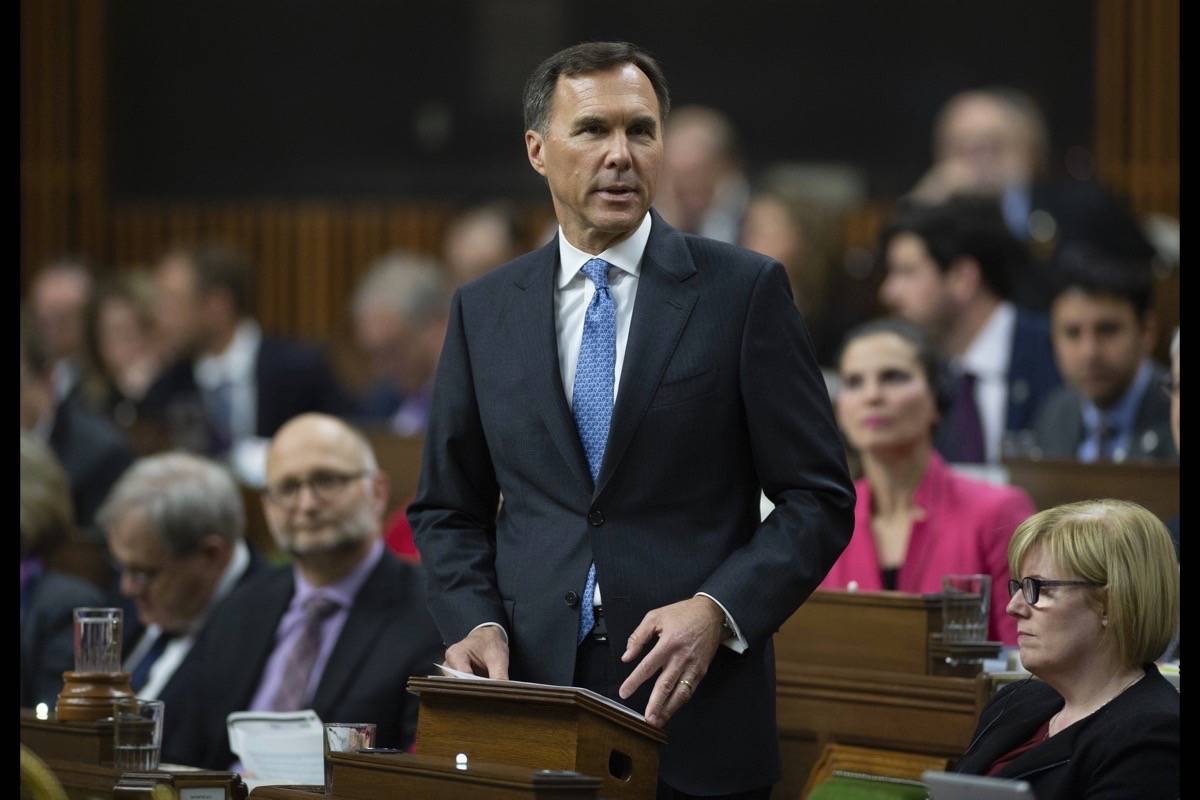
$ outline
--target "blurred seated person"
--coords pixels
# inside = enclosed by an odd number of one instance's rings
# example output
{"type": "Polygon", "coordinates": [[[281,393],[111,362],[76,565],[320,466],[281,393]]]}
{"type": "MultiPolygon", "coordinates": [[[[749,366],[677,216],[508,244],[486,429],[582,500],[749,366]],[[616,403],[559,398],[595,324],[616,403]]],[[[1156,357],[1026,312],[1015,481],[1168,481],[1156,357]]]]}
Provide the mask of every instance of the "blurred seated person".
{"type": "Polygon", "coordinates": [[[70,396],[79,385],[87,360],[85,345],[85,314],[93,289],[93,267],[85,257],[67,256],[51,261],[35,275],[30,291],[29,302],[36,325],[52,365],[53,384],[56,398],[60,401],[70,396]]]}
{"type": "Polygon", "coordinates": [[[1064,505],[1038,513],[1018,527],[1007,550],[1013,580],[1007,612],[1016,620],[1021,661],[1034,677],[1004,687],[984,709],[975,736],[956,767],[957,772],[1027,780],[1039,798],[1180,798],[1180,695],[1152,663],[1172,638],[1179,615],[1179,571],[1168,533],[1160,521],[1139,505],[1115,500],[1095,500],[1064,505]]]}
{"type": "Polygon", "coordinates": [[[239,253],[221,246],[210,245],[191,250],[177,250],[166,254],[155,270],[158,327],[170,358],[174,359],[147,391],[142,404],[142,413],[166,426],[175,447],[222,457],[230,456],[238,476],[249,483],[261,483],[261,450],[243,461],[233,449],[242,443],[263,444],[291,417],[310,410],[342,415],[353,412],[353,404],[338,384],[324,354],[314,347],[265,334],[253,317],[253,278],[250,264],[239,253]]]}
{"type": "Polygon", "coordinates": [[[861,317],[865,310],[854,305],[863,298],[852,293],[839,294],[837,290],[843,288],[839,220],[837,213],[803,196],[795,189],[779,184],[771,184],[754,192],[749,201],[739,239],[739,245],[778,260],[786,269],[791,284],[793,297],[804,317],[820,366],[832,366],[841,340],[855,316],[861,317]]]}
{"type": "Polygon", "coordinates": [[[111,487],[133,460],[134,456],[123,435],[112,423],[88,409],[77,393],[60,400],[54,389],[53,366],[39,332],[23,311],[20,322],[20,428],[47,443],[68,476],[76,526],[87,539],[98,539],[100,535],[93,527],[94,516],[111,487]]]}
{"type": "Polygon", "coordinates": [[[1157,334],[1151,302],[1152,284],[1148,265],[1118,262],[1095,250],[1077,247],[1064,254],[1059,288],[1052,303],[1051,323],[1054,352],[1066,384],[1048,397],[1039,411],[1034,425],[1035,445],[1044,457],[1071,458],[1087,463],[1101,461],[1168,460],[1176,457],[1171,431],[1171,402],[1161,386],[1170,380],[1168,371],[1150,360],[1157,334]]]}
{"type": "Polygon", "coordinates": [[[407,748],[413,743],[418,701],[405,690],[409,676],[429,674],[443,647],[427,608],[423,579],[416,566],[401,561],[386,550],[381,539],[382,516],[387,503],[387,483],[364,436],[336,418],[306,413],[285,424],[273,439],[268,458],[264,508],[273,538],[294,563],[264,572],[237,589],[215,609],[197,646],[199,662],[193,687],[194,704],[185,709],[186,727],[174,744],[181,763],[226,770],[234,760],[226,732],[226,715],[239,710],[290,711],[311,708],[325,721],[368,722],[377,724],[377,747],[407,748]]]}
{"type": "Polygon", "coordinates": [[[63,684],[63,672],[74,670],[74,632],[73,609],[77,607],[99,607],[108,605],[100,589],[81,579],[49,569],[46,562],[56,549],[67,542],[74,527],[72,503],[66,474],[46,445],[28,432],[20,432],[19,506],[20,510],[20,699],[22,708],[31,708],[42,702],[52,707],[63,684]]]}
{"type": "Polygon", "coordinates": [[[1076,148],[1065,162],[1069,173],[1064,179],[1051,173],[1050,136],[1042,113],[1030,95],[1011,87],[992,87],[959,92],[944,104],[935,121],[933,140],[934,164],[913,190],[912,197],[927,202],[940,202],[957,193],[985,193],[999,198],[1006,223],[1015,236],[1029,245],[1034,261],[1021,270],[1012,288],[1016,302],[1042,312],[1048,309],[1048,299],[1061,246],[1082,241],[1119,258],[1149,260],[1155,251],[1129,210],[1092,178],[1091,155],[1076,148]]]}
{"type": "Polygon", "coordinates": [[[920,330],[899,320],[878,320],[856,328],[848,335],[839,362],[839,387],[835,404],[836,416],[849,444],[861,457],[863,476],[856,484],[855,527],[851,541],[822,583],[820,589],[893,590],[916,593],[940,592],[942,575],[965,573],[990,574],[992,582],[988,638],[1015,645],[1016,625],[1004,613],[1009,575],[1005,556],[1010,534],[1035,508],[1023,490],[965,477],[951,470],[933,448],[933,434],[946,405],[937,357],[920,330]]]}
{"type": "Polygon", "coordinates": [[[83,380],[82,391],[90,406],[115,422],[120,428],[128,429],[137,421],[139,403],[162,367],[157,338],[153,285],[149,275],[141,271],[127,271],[99,283],[87,311],[85,338],[87,342],[89,369],[83,380]]]}
{"type": "Polygon", "coordinates": [[[880,291],[881,300],[898,315],[926,331],[955,373],[954,399],[935,444],[942,456],[952,463],[998,463],[1007,434],[1030,429],[1037,407],[1060,383],[1045,316],[1009,302],[1011,270],[1025,258],[1024,250],[1006,229],[994,199],[962,195],[935,206],[908,205],[881,233],[879,251],[887,270],[880,291]]]}
{"type": "Polygon", "coordinates": [[[215,604],[252,575],[257,565],[243,539],[245,519],[242,496],[229,473],[218,464],[187,453],[165,453],[138,460],[117,482],[98,515],[112,558],[120,574],[120,593],[134,602],[137,618],[124,624],[145,626],[133,647],[126,649],[124,669],[131,674],[130,685],[139,698],[164,700],[167,709],[164,721],[163,760],[174,761],[172,749],[179,727],[187,721],[180,712],[197,679],[192,649],[215,604]]]}
{"type": "Polygon", "coordinates": [[[512,210],[505,203],[490,203],[465,210],[450,221],[443,239],[442,258],[454,284],[458,286],[464,285],[512,259],[523,251],[520,233],[512,210]]]}
{"type": "Polygon", "coordinates": [[[737,243],[750,194],[748,182],[742,168],[735,131],[729,119],[717,109],[700,106],[686,106],[673,110],[665,124],[663,167],[654,206],[670,224],[683,231],[731,243],[737,243]]]}
{"type": "Polygon", "coordinates": [[[381,423],[397,434],[411,436],[423,434],[427,421],[434,374],[445,334],[451,288],[444,272],[436,262],[410,253],[396,252],[382,257],[371,265],[355,290],[352,308],[356,343],[368,360],[374,383],[362,405],[367,418],[381,423]]]}

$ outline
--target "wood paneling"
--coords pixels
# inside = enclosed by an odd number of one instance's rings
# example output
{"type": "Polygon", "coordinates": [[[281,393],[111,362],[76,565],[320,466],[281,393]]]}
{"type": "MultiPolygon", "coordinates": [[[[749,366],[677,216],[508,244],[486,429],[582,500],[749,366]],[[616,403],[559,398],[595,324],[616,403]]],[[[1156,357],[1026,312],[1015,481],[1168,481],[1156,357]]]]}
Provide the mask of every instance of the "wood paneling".
{"type": "Polygon", "coordinates": [[[1096,29],[1095,136],[1097,164],[1101,178],[1127,196],[1136,213],[1159,212],[1179,217],[1180,168],[1179,0],[1096,0],[1096,29]]]}

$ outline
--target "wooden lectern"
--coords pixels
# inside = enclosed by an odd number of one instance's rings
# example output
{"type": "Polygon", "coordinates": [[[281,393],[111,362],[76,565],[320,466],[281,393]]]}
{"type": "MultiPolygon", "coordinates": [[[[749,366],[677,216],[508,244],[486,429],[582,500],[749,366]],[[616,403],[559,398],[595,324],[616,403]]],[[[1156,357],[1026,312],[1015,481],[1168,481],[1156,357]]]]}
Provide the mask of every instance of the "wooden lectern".
{"type": "Polygon", "coordinates": [[[980,673],[978,659],[996,655],[1000,644],[942,644],[940,596],[885,592],[840,592],[816,591],[781,628],[774,638],[777,678],[777,710],[784,777],[776,796],[797,798],[826,744],[837,743],[956,759],[967,744],[990,693],[990,682],[980,673]]]}
{"type": "Polygon", "coordinates": [[[408,688],[420,696],[416,747],[420,755],[451,757],[464,753],[468,760],[540,769],[573,771],[602,779],[601,794],[604,798],[643,798],[655,796],[660,748],[667,741],[663,733],[643,720],[615,709],[576,688],[436,677],[409,679],[408,688]]]}

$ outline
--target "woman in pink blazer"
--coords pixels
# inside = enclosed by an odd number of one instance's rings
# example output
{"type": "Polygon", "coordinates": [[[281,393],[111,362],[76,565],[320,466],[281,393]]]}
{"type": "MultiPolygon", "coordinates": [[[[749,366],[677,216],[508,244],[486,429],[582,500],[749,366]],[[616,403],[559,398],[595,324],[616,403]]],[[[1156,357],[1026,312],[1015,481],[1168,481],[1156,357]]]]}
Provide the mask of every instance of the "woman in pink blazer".
{"type": "Polygon", "coordinates": [[[1015,620],[1005,614],[1008,581],[1007,544],[1017,525],[1036,511],[1029,497],[1019,488],[995,485],[956,474],[933,449],[933,431],[947,404],[937,358],[920,330],[900,321],[882,320],[863,325],[848,335],[839,360],[840,386],[835,405],[838,421],[849,443],[861,456],[863,476],[857,483],[856,525],[850,543],[819,588],[830,590],[894,590],[916,593],[940,592],[942,575],[953,573],[983,573],[992,576],[989,639],[1016,644],[1015,620]]]}

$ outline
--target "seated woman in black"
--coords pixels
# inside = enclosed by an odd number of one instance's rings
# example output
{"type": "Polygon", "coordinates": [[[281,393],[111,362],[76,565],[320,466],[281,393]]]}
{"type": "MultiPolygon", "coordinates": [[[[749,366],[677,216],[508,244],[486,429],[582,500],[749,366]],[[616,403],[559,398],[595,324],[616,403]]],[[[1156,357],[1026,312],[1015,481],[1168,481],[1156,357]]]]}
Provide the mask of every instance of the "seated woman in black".
{"type": "Polygon", "coordinates": [[[1065,505],[1036,514],[1018,527],[1008,548],[1012,596],[1006,611],[1016,618],[1021,661],[1034,677],[1003,688],[983,711],[976,734],[956,769],[960,772],[1026,780],[1040,798],[1176,798],[1180,796],[1179,694],[1152,663],[1173,637],[1179,614],[1179,571],[1169,533],[1154,515],[1134,503],[1099,499],[1065,505]]]}

